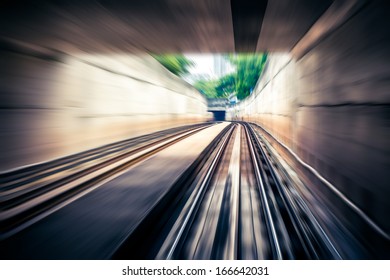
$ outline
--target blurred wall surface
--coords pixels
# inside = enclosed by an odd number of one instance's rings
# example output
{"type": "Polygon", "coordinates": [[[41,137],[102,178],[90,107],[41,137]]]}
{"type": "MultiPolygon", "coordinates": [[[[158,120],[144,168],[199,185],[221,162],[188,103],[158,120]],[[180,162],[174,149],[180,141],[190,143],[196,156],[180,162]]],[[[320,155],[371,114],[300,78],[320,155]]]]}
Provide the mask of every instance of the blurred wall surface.
{"type": "Polygon", "coordinates": [[[295,57],[291,54],[270,54],[265,70],[252,95],[238,105],[229,113],[232,117],[257,123],[271,133],[274,137],[294,151],[300,158],[313,167],[366,213],[386,231],[390,232],[390,220],[387,216],[390,212],[390,185],[388,181],[390,161],[389,152],[390,54],[389,11],[373,2],[365,7],[349,19],[345,23],[318,42],[302,57],[295,57]]]}
{"type": "Polygon", "coordinates": [[[0,105],[1,123],[0,127],[1,139],[0,167],[2,171],[59,157],[131,137],[173,127],[201,122],[207,118],[207,102],[195,89],[167,70],[149,55],[109,54],[100,55],[77,52],[71,55],[43,49],[38,47],[24,44],[2,42],[0,50],[0,105]]]}

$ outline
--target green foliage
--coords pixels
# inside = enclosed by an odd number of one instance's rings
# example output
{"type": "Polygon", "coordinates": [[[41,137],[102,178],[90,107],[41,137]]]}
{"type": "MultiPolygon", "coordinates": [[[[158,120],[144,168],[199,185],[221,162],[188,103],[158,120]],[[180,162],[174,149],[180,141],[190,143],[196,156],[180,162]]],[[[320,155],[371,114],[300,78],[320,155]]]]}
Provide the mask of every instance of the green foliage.
{"type": "Polygon", "coordinates": [[[195,81],[194,87],[208,98],[215,98],[219,97],[217,92],[216,88],[218,84],[218,81],[214,80],[201,80],[196,82],[195,81]]]}
{"type": "Polygon", "coordinates": [[[236,83],[236,78],[234,72],[233,74],[229,74],[220,78],[217,83],[217,85],[216,89],[218,97],[227,97],[232,93],[235,91],[236,83]]]}
{"type": "Polygon", "coordinates": [[[207,97],[212,98],[226,98],[235,91],[237,98],[241,100],[249,96],[251,92],[254,88],[262,72],[267,58],[267,54],[240,54],[236,55],[227,55],[226,57],[236,68],[235,72],[224,76],[217,80],[204,80],[196,82],[193,86],[207,97]]]}
{"type": "Polygon", "coordinates": [[[235,91],[235,76],[234,74],[230,74],[225,76],[224,76],[217,80],[201,80],[196,82],[193,86],[207,97],[210,98],[227,98],[231,93],[235,91]]]}
{"type": "Polygon", "coordinates": [[[179,76],[188,73],[188,68],[194,65],[194,62],[188,59],[183,55],[180,55],[167,54],[163,55],[154,55],[153,57],[158,61],[166,68],[174,74],[179,76]]]}
{"type": "Polygon", "coordinates": [[[238,99],[243,99],[250,95],[251,92],[254,88],[264,67],[267,58],[267,54],[240,54],[238,55],[229,55],[228,58],[231,63],[236,66],[235,79],[235,89],[238,99]]]}

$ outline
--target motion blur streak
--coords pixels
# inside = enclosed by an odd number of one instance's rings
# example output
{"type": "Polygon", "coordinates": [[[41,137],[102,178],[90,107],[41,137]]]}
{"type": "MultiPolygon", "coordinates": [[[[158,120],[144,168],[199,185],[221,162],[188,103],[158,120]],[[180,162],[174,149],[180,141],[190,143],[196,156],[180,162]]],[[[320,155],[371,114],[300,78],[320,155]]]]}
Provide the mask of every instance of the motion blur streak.
{"type": "Polygon", "coordinates": [[[390,57],[390,9],[388,1],[352,0],[331,1],[291,0],[214,0],[134,0],[40,1],[17,0],[0,3],[0,140],[0,259],[289,259],[390,259],[390,190],[388,182],[389,157],[390,57]],[[170,72],[154,59],[156,53],[230,53],[253,50],[268,53],[263,72],[245,100],[208,100],[192,86],[170,72]]]}
{"type": "Polygon", "coordinates": [[[2,84],[1,110],[3,118],[2,131],[3,146],[8,147],[1,154],[0,167],[4,170],[27,164],[48,160],[130,137],[166,128],[199,122],[206,119],[206,100],[194,89],[174,75],[168,72],[156,61],[146,54],[141,56],[127,55],[79,55],[75,56],[63,55],[60,61],[43,59],[24,54],[3,51],[1,61],[7,71],[2,75],[7,83],[2,84]]]}

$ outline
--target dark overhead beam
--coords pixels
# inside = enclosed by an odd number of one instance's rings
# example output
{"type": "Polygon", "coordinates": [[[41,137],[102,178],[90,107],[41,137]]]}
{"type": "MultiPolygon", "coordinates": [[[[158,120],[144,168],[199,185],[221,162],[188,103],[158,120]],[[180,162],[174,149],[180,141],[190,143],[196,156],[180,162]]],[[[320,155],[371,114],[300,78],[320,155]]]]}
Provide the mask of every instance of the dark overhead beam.
{"type": "Polygon", "coordinates": [[[255,52],[264,16],[268,1],[266,0],[231,0],[231,5],[233,24],[234,35],[235,49],[236,52],[255,52]]]}

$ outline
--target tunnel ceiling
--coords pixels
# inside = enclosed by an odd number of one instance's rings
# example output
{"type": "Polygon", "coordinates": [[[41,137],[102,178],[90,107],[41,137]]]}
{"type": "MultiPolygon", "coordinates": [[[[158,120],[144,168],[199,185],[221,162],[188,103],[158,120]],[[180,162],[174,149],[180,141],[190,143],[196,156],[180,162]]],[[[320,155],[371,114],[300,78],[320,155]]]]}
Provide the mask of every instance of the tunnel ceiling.
{"type": "Polygon", "coordinates": [[[0,23],[2,27],[0,33],[3,43],[26,44],[70,53],[79,51],[91,53],[128,52],[146,51],[153,52],[195,52],[241,52],[264,51],[290,51],[331,4],[331,0],[320,1],[304,0],[261,0],[257,1],[245,0],[155,0],[151,1],[141,0],[126,1],[122,0],[90,1],[7,1],[1,5],[0,23]]]}

